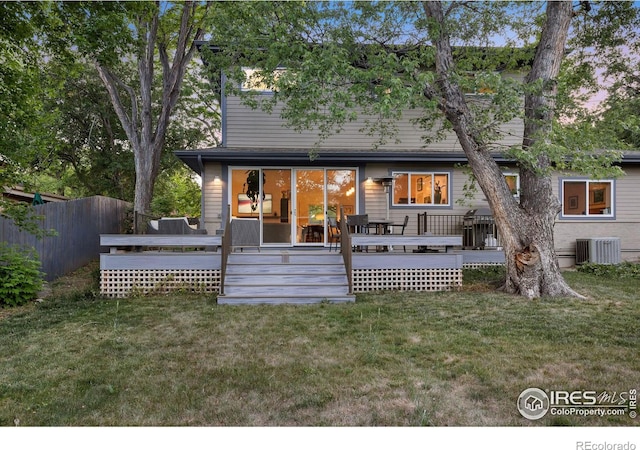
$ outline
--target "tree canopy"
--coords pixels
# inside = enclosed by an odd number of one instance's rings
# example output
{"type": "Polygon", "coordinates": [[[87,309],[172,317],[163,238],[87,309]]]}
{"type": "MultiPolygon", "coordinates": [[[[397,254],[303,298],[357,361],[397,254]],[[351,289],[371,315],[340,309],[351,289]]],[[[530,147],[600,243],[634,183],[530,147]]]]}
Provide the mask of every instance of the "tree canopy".
{"type": "MultiPolygon", "coordinates": [[[[45,109],[44,102],[48,93],[42,81],[46,75],[42,63],[45,53],[39,42],[49,24],[43,15],[44,5],[34,2],[0,2],[0,15],[3,19],[0,25],[0,118],[0,187],[11,186],[28,181],[26,176],[30,170],[38,169],[39,156],[47,151],[46,144],[49,130],[56,117],[56,111],[45,109]]],[[[32,210],[21,205],[8,202],[0,196],[0,215],[12,218],[20,225],[38,233],[38,229],[30,219],[32,210]]]]}
{"type": "Polygon", "coordinates": [[[331,2],[53,2],[1,2],[0,51],[2,80],[0,102],[0,181],[4,185],[17,183],[23,174],[48,168],[63,177],[79,191],[133,198],[141,212],[149,209],[156,179],[164,174],[169,178],[176,163],[167,150],[215,142],[216,101],[211,97],[219,92],[192,68],[196,40],[209,35],[220,51],[208,56],[211,70],[224,70],[230,78],[240,81],[246,76],[243,67],[257,68],[261,82],[274,86],[275,94],[266,100],[238,91],[249,105],[272,110],[275,102],[283,103],[282,116],[293,129],[318,128],[320,141],[358,117],[367,118],[363,132],[377,135],[380,143],[399,138],[396,123],[407,109],[418,110],[425,145],[454,131],[467,155],[471,171],[490,202],[503,236],[510,236],[507,252],[512,291],[549,293],[540,286],[558,277],[536,268],[531,291],[517,280],[524,277],[515,261],[532,250],[547,256],[546,265],[556,266],[550,232],[559,206],[550,189],[550,170],[576,170],[600,177],[620,174],[616,161],[620,153],[604,151],[639,147],[638,99],[638,7],[630,2],[331,2]],[[516,161],[521,175],[522,195],[516,204],[492,157],[497,151],[516,161]],[[526,124],[522,145],[506,148],[500,144],[505,122],[521,120],[526,124]],[[610,95],[601,109],[595,111],[589,99],[604,89],[610,95]],[[522,221],[532,224],[515,232],[522,221]]]}
{"type": "MultiPolygon", "coordinates": [[[[169,213],[185,202],[177,199],[167,181],[171,179],[185,187],[194,181],[171,151],[177,149],[216,144],[220,112],[206,77],[202,76],[200,62],[192,59],[197,28],[205,25],[207,5],[190,3],[128,2],[2,2],[3,23],[0,32],[0,53],[3,57],[0,108],[4,119],[0,125],[1,184],[6,186],[22,183],[33,189],[48,189],[71,196],[106,195],[133,201],[137,179],[147,181],[150,193],[156,177],[162,178],[158,202],[162,213],[169,213]],[[132,114],[140,104],[139,110],[154,118],[147,127],[147,140],[157,148],[148,159],[154,167],[153,173],[136,173],[135,150],[121,118],[131,131],[143,129],[141,115],[132,114]],[[125,117],[117,113],[97,67],[115,83],[115,93],[125,117]],[[148,48],[152,53],[142,71],[140,64],[142,43],[149,40],[149,26],[155,26],[155,38],[148,48]],[[172,61],[180,45],[192,51],[179,65],[172,61]],[[141,85],[141,73],[147,77],[146,87],[136,94],[134,88],[141,85]]],[[[5,205],[3,214],[18,217],[13,211],[17,205],[5,205]]],[[[197,189],[189,188],[187,192],[199,206],[197,189]]],[[[198,211],[189,205],[192,214],[198,211]]]]}
{"type": "Polygon", "coordinates": [[[597,67],[606,67],[606,76],[617,76],[629,70],[629,61],[619,47],[629,39],[637,41],[638,11],[634,3],[624,2],[354,2],[264,3],[225,8],[230,31],[214,40],[220,49],[212,58],[214,68],[225,70],[233,80],[242,81],[246,75],[242,67],[254,67],[261,82],[273,87],[274,95],[266,99],[238,90],[248,105],[272,111],[275,102],[282,102],[282,116],[293,129],[318,128],[320,141],[359,116],[367,118],[364,132],[378,135],[380,144],[398,137],[396,123],[408,109],[421,111],[417,122],[423,130],[425,145],[449,132],[455,133],[466,155],[472,173],[488,201],[505,245],[507,261],[506,290],[530,297],[545,295],[578,295],[565,284],[560,273],[553,243],[553,224],[561,206],[551,187],[552,170],[578,171],[599,176],[615,176],[621,173],[615,163],[620,153],[602,150],[621,146],[614,133],[601,133],[580,100],[598,90],[602,77],[597,67]],[[521,196],[515,200],[493,156],[499,152],[516,162],[520,172],[521,196]],[[500,144],[505,128],[500,126],[512,120],[524,121],[523,144],[506,148],[500,144]]]}

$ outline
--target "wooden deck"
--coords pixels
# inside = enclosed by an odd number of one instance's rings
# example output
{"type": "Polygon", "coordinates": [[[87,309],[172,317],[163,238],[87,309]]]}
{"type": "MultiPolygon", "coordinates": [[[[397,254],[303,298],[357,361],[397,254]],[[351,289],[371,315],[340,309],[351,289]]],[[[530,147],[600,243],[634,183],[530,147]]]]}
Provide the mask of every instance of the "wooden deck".
{"type": "Polygon", "coordinates": [[[351,234],[351,243],[355,246],[390,246],[394,248],[401,246],[434,247],[438,246],[447,248],[462,247],[462,236],[456,235],[402,235],[384,234],[380,235],[374,234],[351,234]]]}
{"type": "Polygon", "coordinates": [[[104,234],[100,236],[100,246],[110,248],[110,253],[117,253],[119,248],[126,248],[130,250],[142,247],[169,248],[184,248],[211,247],[215,248],[220,246],[222,242],[221,236],[215,235],[155,235],[157,234],[141,235],[111,234],[104,234]]]}
{"type": "Polygon", "coordinates": [[[462,236],[352,235],[352,246],[370,246],[393,251],[351,253],[351,281],[341,254],[324,247],[271,248],[265,247],[230,253],[225,275],[222,268],[221,236],[193,235],[164,236],[160,235],[101,235],[100,243],[111,251],[100,255],[101,281],[101,294],[119,297],[126,296],[130,291],[157,292],[160,288],[166,290],[192,288],[199,292],[214,293],[225,292],[217,298],[219,302],[229,304],[351,302],[355,300],[354,293],[375,290],[445,290],[462,285],[462,268],[504,263],[504,252],[494,250],[456,250],[462,243],[462,236]],[[404,246],[431,248],[429,252],[414,253],[409,249],[402,251],[404,246]]]}

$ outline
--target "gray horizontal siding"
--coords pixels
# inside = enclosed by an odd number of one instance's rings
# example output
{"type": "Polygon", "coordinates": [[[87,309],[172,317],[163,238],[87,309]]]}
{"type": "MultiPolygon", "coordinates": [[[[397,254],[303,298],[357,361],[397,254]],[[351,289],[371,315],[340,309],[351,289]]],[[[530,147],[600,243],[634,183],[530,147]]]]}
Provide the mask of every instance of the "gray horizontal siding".
{"type": "MultiPolygon", "coordinates": [[[[622,259],[627,260],[637,259],[640,248],[640,234],[638,228],[640,221],[640,197],[637,193],[640,189],[640,169],[634,167],[624,166],[625,175],[615,181],[615,219],[588,218],[576,220],[558,220],[555,226],[555,244],[556,250],[560,257],[564,257],[568,261],[563,265],[572,265],[572,260],[575,256],[576,240],[601,237],[619,237],[622,251],[622,259]]],[[[553,183],[556,193],[559,188],[559,181],[553,183]]],[[[558,180],[562,177],[558,176],[558,180]]]]}
{"type": "Polygon", "coordinates": [[[615,205],[616,219],[620,221],[627,221],[640,222],[640,169],[625,167],[625,171],[626,175],[616,181],[616,192],[615,205]]]}
{"type": "MultiPolygon", "coordinates": [[[[280,116],[282,105],[277,105],[271,114],[258,109],[253,109],[243,105],[239,97],[229,96],[226,102],[226,123],[225,146],[237,148],[267,147],[280,148],[311,148],[318,142],[318,130],[312,130],[299,133],[286,127],[280,116]]],[[[370,149],[377,143],[378,138],[361,131],[365,124],[365,117],[345,125],[344,129],[321,143],[319,148],[370,149]]],[[[389,150],[401,150],[422,148],[424,145],[422,137],[426,132],[410,121],[420,116],[420,110],[406,111],[402,120],[398,122],[398,142],[392,139],[378,148],[389,150]]],[[[500,144],[507,146],[521,143],[523,127],[521,120],[514,120],[504,126],[503,130],[507,132],[507,136],[500,144]]],[[[449,133],[445,139],[424,148],[429,151],[457,151],[462,150],[454,133],[449,133]]]]}

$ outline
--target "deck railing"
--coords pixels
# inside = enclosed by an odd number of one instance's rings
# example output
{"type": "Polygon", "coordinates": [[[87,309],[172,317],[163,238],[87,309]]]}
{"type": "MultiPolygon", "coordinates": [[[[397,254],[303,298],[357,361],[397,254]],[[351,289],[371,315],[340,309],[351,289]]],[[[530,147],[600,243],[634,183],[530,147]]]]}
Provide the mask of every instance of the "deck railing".
{"type": "Polygon", "coordinates": [[[353,273],[351,236],[350,238],[347,222],[342,206],[340,209],[340,215],[341,219],[339,223],[340,225],[340,238],[341,254],[342,254],[346,271],[348,283],[348,293],[353,294],[353,273]]]}
{"type": "Polygon", "coordinates": [[[465,215],[432,215],[425,213],[418,213],[418,234],[431,233],[435,235],[463,235],[463,248],[472,249],[490,247],[497,247],[501,246],[500,237],[497,230],[493,216],[489,215],[475,215],[470,217],[465,215]]]}
{"type": "Polygon", "coordinates": [[[221,270],[220,291],[220,295],[224,295],[224,289],[226,273],[228,258],[232,250],[232,227],[230,226],[231,210],[231,205],[228,205],[227,215],[226,216],[225,225],[223,230],[221,250],[221,270]]]}

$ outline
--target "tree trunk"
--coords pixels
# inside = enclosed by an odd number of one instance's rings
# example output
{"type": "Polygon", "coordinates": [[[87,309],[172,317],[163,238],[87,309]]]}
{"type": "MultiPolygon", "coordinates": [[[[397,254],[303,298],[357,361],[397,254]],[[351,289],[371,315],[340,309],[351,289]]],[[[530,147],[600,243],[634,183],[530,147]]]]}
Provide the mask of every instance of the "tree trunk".
{"type": "MultiPolygon", "coordinates": [[[[194,26],[198,6],[198,2],[185,2],[182,6],[179,31],[172,61],[169,60],[166,42],[158,41],[160,7],[158,3],[154,16],[139,20],[136,28],[141,40],[140,54],[136,55],[140,89],[138,94],[99,62],[95,63],[99,75],[109,94],[111,102],[126,133],[134,155],[136,175],[134,199],[134,211],[146,215],[150,209],[156,179],[160,172],[161,157],[172,112],[179,98],[182,83],[186,69],[196,50],[195,42],[203,36],[203,29],[194,26]],[[157,47],[163,75],[162,90],[162,103],[157,119],[154,124],[153,90],[155,55],[157,47]],[[127,112],[120,97],[119,88],[128,94],[132,109],[127,112]]],[[[208,2],[204,7],[206,12],[209,7],[208,2]]]]}
{"type": "MultiPolygon", "coordinates": [[[[452,76],[455,66],[441,2],[423,2],[423,6],[428,17],[432,19],[430,29],[436,50],[436,69],[438,76],[437,86],[425,86],[424,95],[431,99],[439,99],[439,107],[452,126],[464,151],[474,175],[492,210],[505,252],[507,277],[503,289],[507,292],[535,298],[545,295],[554,296],[580,296],[567,285],[562,276],[555,251],[553,231],[555,218],[560,209],[559,200],[553,195],[549,161],[542,151],[537,167],[520,167],[521,199],[519,204],[514,198],[499,167],[491,155],[489,147],[475,130],[474,117],[467,104],[464,94],[452,76]]],[[[535,145],[548,139],[554,113],[557,77],[563,56],[572,10],[571,2],[548,2],[546,21],[527,82],[532,85],[542,80],[543,90],[527,94],[525,101],[525,128],[523,146],[526,151],[535,145]]]]}

